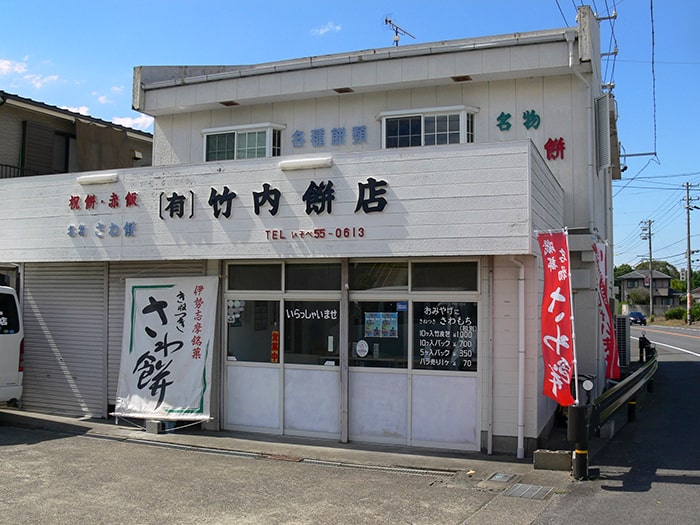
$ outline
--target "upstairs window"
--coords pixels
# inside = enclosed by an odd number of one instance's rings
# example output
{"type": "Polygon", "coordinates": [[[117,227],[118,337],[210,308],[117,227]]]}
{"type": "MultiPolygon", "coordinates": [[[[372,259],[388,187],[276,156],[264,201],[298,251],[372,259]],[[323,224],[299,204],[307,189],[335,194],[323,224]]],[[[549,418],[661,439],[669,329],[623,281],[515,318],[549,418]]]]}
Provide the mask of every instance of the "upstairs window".
{"type": "Polygon", "coordinates": [[[205,161],[213,161],[243,159],[273,157],[281,155],[281,130],[285,126],[267,123],[259,125],[230,127],[226,128],[207,129],[203,131],[205,142],[205,161]]]}
{"type": "Polygon", "coordinates": [[[474,113],[478,111],[477,108],[462,106],[440,108],[424,109],[409,111],[391,111],[380,113],[378,117],[382,126],[382,143],[384,148],[394,148],[450,144],[469,143],[474,142],[474,113]]]}

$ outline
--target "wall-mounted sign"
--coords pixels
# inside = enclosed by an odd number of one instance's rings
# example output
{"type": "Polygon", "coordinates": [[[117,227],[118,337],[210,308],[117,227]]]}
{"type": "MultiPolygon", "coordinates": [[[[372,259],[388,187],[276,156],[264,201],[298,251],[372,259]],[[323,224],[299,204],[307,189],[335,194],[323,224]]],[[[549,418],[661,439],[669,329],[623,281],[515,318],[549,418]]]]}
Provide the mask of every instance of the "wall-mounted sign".
{"type": "Polygon", "coordinates": [[[413,364],[415,369],[477,371],[477,302],[414,302],[414,336],[415,346],[413,364]]]}

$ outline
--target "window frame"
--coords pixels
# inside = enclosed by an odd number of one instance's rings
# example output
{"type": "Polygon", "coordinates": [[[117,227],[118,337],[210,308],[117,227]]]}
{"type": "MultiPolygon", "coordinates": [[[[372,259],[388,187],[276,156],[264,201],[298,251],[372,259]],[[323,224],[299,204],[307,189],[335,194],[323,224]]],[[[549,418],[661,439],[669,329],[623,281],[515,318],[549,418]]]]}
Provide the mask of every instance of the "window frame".
{"type": "MultiPolygon", "coordinates": [[[[392,369],[408,371],[420,374],[452,374],[456,373],[476,376],[486,366],[483,362],[480,370],[478,353],[484,342],[478,343],[479,327],[485,331],[486,326],[483,320],[485,306],[482,301],[482,278],[483,262],[481,258],[469,257],[448,257],[442,258],[429,257],[400,259],[408,263],[408,283],[406,287],[359,289],[349,288],[348,293],[349,303],[358,302],[362,303],[375,302],[394,303],[404,302],[408,305],[407,314],[408,342],[406,367],[394,365],[378,366],[373,367],[385,371],[392,369]],[[471,303],[476,304],[476,319],[477,341],[474,348],[474,370],[451,370],[437,369],[427,366],[415,367],[416,354],[419,350],[414,334],[415,304],[428,302],[471,303]],[[471,290],[414,289],[414,265],[425,263],[476,263],[476,286],[471,290]]],[[[353,329],[348,327],[348,359],[351,369],[367,369],[369,365],[359,366],[351,363],[363,360],[352,355],[353,347],[353,329]]],[[[397,262],[389,259],[371,259],[349,259],[349,264],[359,263],[363,264],[370,263],[397,262]]],[[[371,362],[371,355],[366,359],[371,362]]],[[[352,324],[349,317],[347,323],[352,324]]]]}
{"type": "Polygon", "coordinates": [[[221,127],[203,129],[201,133],[203,142],[203,162],[220,162],[224,160],[241,160],[261,158],[268,158],[281,156],[281,136],[282,130],[286,129],[286,125],[268,122],[266,123],[252,124],[221,127]],[[239,158],[238,152],[240,135],[244,135],[265,132],[265,155],[262,157],[249,157],[239,158]],[[233,152],[233,157],[229,159],[207,159],[208,152],[207,147],[209,137],[219,135],[234,135],[233,152]]]}
{"type": "Polygon", "coordinates": [[[230,261],[226,262],[224,300],[267,301],[277,302],[280,337],[279,358],[276,362],[267,362],[266,358],[239,361],[229,353],[231,348],[230,331],[225,307],[223,321],[227,331],[225,343],[224,358],[228,364],[235,362],[239,365],[292,366],[324,366],[319,355],[319,363],[301,363],[297,357],[288,361],[286,308],[293,302],[333,302],[339,305],[338,314],[348,316],[347,341],[342,342],[339,334],[335,351],[331,354],[324,352],[325,361],[333,361],[338,365],[341,361],[340,350],[346,342],[347,362],[351,369],[373,369],[377,371],[399,370],[421,374],[456,373],[477,376],[483,369],[479,369],[479,352],[485,341],[479,342],[479,328],[486,329],[483,320],[485,306],[482,302],[482,280],[483,260],[473,257],[440,257],[408,258],[398,260],[383,258],[348,258],[348,264],[406,264],[408,282],[404,285],[373,288],[347,288],[348,311],[343,311],[343,289],[307,289],[299,290],[289,289],[287,285],[287,266],[300,265],[330,265],[343,264],[341,259],[288,260],[272,260],[258,261],[248,260],[230,261]],[[474,348],[474,368],[469,370],[455,370],[416,365],[415,359],[419,349],[415,334],[416,304],[427,302],[444,303],[474,303],[476,307],[476,340],[474,348]],[[406,354],[391,361],[381,361],[381,365],[371,362],[375,358],[372,347],[365,363],[359,364],[364,358],[352,355],[353,343],[357,342],[353,336],[351,307],[354,302],[361,303],[396,303],[396,312],[406,312],[398,315],[399,325],[401,330],[401,317],[405,315],[406,339],[406,354]],[[474,288],[465,290],[432,288],[414,290],[414,265],[426,263],[462,263],[475,264],[476,282],[474,288]],[[233,289],[229,287],[230,282],[229,275],[237,267],[262,264],[278,267],[282,281],[279,289],[233,289]],[[404,303],[402,310],[398,309],[398,303],[404,303]]]}
{"type": "MultiPolygon", "coordinates": [[[[475,141],[474,123],[474,115],[479,112],[479,108],[473,106],[461,105],[456,106],[449,106],[429,108],[423,108],[408,110],[398,110],[384,111],[379,113],[376,118],[380,122],[381,132],[381,149],[399,149],[403,147],[417,147],[415,146],[387,146],[388,135],[387,130],[387,123],[391,120],[403,118],[411,118],[420,117],[421,131],[420,129],[421,142],[420,146],[425,146],[425,123],[426,117],[434,117],[455,115],[459,115],[459,144],[472,143],[475,141]]],[[[450,145],[449,141],[447,144],[434,144],[437,145],[450,145]]]]}
{"type": "MultiPolygon", "coordinates": [[[[235,299],[250,301],[277,301],[280,309],[279,314],[280,348],[278,361],[274,363],[266,363],[270,366],[288,365],[293,366],[325,366],[321,362],[313,364],[308,363],[290,362],[286,357],[288,353],[299,356],[304,354],[289,352],[286,347],[287,343],[287,320],[285,314],[285,310],[290,303],[299,302],[315,303],[324,302],[338,303],[338,315],[340,315],[340,306],[342,294],[341,283],[339,279],[338,289],[317,289],[309,288],[301,290],[289,289],[287,285],[287,267],[297,265],[316,265],[329,266],[342,264],[339,259],[332,258],[327,260],[282,261],[276,260],[257,261],[249,260],[231,261],[226,263],[224,300],[235,299]],[[281,280],[280,288],[260,290],[256,289],[233,289],[229,287],[230,282],[229,275],[231,271],[235,271],[235,267],[255,265],[260,263],[272,266],[277,266],[281,280]]],[[[227,331],[224,354],[227,362],[236,362],[240,364],[259,364],[267,362],[263,360],[237,361],[229,352],[230,347],[228,319],[224,317],[223,321],[227,331]]],[[[335,341],[337,350],[333,353],[323,353],[327,360],[334,360],[339,366],[340,337],[335,341]]]]}

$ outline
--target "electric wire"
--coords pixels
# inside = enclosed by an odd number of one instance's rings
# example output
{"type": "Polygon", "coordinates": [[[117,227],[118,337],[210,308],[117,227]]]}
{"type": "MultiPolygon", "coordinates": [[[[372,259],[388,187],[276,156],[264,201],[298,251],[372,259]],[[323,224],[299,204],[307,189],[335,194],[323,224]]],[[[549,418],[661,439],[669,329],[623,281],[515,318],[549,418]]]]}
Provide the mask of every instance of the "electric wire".
{"type": "Polygon", "coordinates": [[[653,117],[653,150],[655,154],[657,150],[657,115],[656,92],[655,58],[655,38],[654,15],[654,9],[653,0],[650,0],[650,10],[651,32],[651,65],[652,87],[653,117]]]}
{"type": "Polygon", "coordinates": [[[613,194],[613,198],[617,196],[621,192],[633,181],[649,166],[651,162],[655,162],[658,164],[660,164],[656,157],[651,157],[653,158],[648,159],[645,165],[632,177],[627,181],[627,183],[620,188],[613,194]]]}
{"type": "Polygon", "coordinates": [[[610,28],[610,36],[608,46],[608,54],[606,57],[606,68],[603,77],[605,83],[614,84],[615,78],[615,68],[617,60],[617,52],[618,46],[617,37],[615,31],[615,26],[617,11],[615,3],[613,1],[613,10],[611,13],[608,0],[605,0],[606,16],[607,16],[610,28]],[[608,68],[612,62],[609,75],[608,74],[608,68]]]}
{"type": "Polygon", "coordinates": [[[555,0],[557,7],[566,27],[569,27],[569,24],[566,18],[559,2],[559,0],[555,0]]]}

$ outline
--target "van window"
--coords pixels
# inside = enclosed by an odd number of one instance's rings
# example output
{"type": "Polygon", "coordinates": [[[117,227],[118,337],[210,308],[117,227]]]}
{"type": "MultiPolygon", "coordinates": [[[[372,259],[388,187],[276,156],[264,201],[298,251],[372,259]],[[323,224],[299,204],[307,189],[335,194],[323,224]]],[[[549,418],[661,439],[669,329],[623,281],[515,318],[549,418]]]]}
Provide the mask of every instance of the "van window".
{"type": "Polygon", "coordinates": [[[16,334],[19,330],[19,316],[16,303],[13,295],[0,292],[0,334],[16,334]]]}

